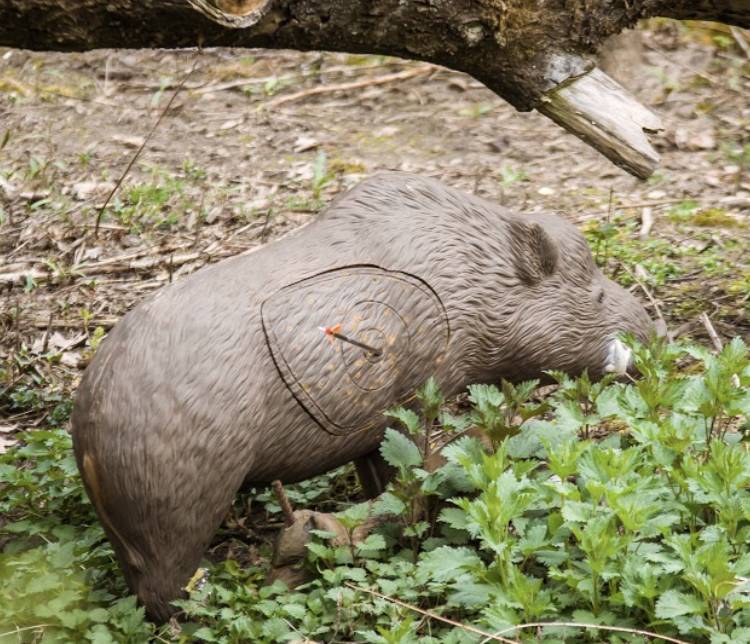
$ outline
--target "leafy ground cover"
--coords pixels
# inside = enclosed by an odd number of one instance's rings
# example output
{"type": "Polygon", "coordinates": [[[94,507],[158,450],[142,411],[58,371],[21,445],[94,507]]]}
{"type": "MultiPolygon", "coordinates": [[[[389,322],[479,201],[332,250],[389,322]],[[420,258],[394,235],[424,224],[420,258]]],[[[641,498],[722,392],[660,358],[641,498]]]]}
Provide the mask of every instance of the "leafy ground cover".
{"type": "MultiPolygon", "coordinates": [[[[183,642],[367,641],[375,643],[513,641],[576,642],[585,641],[646,642],[645,630],[685,642],[750,642],[750,454],[747,449],[750,406],[750,360],[745,344],[736,338],[717,355],[697,345],[634,346],[640,378],[632,383],[575,379],[553,372],[557,385],[540,389],[537,382],[470,387],[464,406],[449,412],[433,381],[420,390],[421,410],[393,410],[394,429],[388,429],[381,451],[398,473],[388,492],[373,504],[339,499],[335,507],[345,528],[352,531],[374,513],[384,522],[358,545],[331,547],[327,533],[315,533],[306,564],[314,572],[312,581],[292,591],[282,584],[263,586],[269,543],[257,534],[193,581],[179,621],[158,629],[148,622],[122,585],[109,548],[80,486],[65,429],[32,430],[0,458],[2,529],[0,623],[6,625],[0,641],[142,642],[148,639],[183,642]],[[425,468],[425,431],[431,445],[448,438],[444,465],[425,468]]],[[[346,471],[289,489],[293,499],[313,506],[327,491],[333,476],[347,481],[346,471]]],[[[261,497],[268,518],[278,511],[268,495],[261,497]]]]}
{"type": "Polygon", "coordinates": [[[0,642],[387,641],[488,641],[489,634],[512,641],[646,641],[638,627],[684,642],[747,642],[747,385],[746,352],[735,336],[750,339],[750,266],[748,258],[750,199],[750,61],[736,35],[714,24],[691,28],[657,20],[644,32],[641,54],[614,67],[636,71],[628,86],[665,117],[666,131],[656,139],[663,166],[647,183],[637,183],[537,114],[517,114],[474,80],[439,68],[396,84],[374,84],[354,91],[326,90],[421,65],[382,57],[280,52],[96,52],[66,55],[0,50],[0,642]],[[158,628],[146,620],[126,590],[75,471],[66,425],[78,377],[109,328],[139,299],[211,262],[259,246],[308,221],[337,194],[382,168],[425,173],[520,211],[557,211],[583,228],[605,273],[645,297],[651,314],[662,313],[681,345],[640,350],[641,381],[625,385],[558,378],[556,389],[527,385],[472,388],[468,395],[444,405],[434,387],[425,388],[421,413],[396,412],[392,425],[412,439],[390,432],[383,450],[400,472],[392,490],[374,509],[364,505],[350,468],[287,489],[294,507],[342,512],[350,531],[376,510],[390,520],[358,547],[335,549],[319,534],[308,555],[313,581],[294,591],[262,585],[274,535],[283,522],[278,505],[268,489],[238,499],[206,557],[207,575],[194,579],[179,622],[158,628]],[[427,424],[436,441],[476,426],[494,449],[486,454],[474,438],[456,438],[441,469],[426,467],[422,429],[427,424]],[[93,231],[104,199],[182,80],[184,88],[93,231]],[[708,342],[702,314],[707,313],[728,347],[718,359],[699,347],[708,342]],[[520,624],[554,621],[591,625],[515,628],[520,624]],[[309,89],[316,94],[266,107],[309,89]]]}

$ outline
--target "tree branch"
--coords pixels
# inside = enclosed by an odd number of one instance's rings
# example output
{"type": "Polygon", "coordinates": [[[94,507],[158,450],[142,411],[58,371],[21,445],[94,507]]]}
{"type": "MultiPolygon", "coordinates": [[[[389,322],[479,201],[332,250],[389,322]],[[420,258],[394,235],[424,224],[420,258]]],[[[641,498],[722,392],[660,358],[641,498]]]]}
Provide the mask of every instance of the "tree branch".
{"type": "Polygon", "coordinates": [[[0,45],[38,50],[77,51],[104,48],[254,47],[341,51],[392,55],[435,63],[470,74],[521,111],[536,108],[637,176],[647,177],[659,160],[645,135],[658,127],[657,119],[622,88],[601,73],[590,74],[594,65],[590,56],[605,39],[645,17],[659,15],[678,18],[718,19],[738,26],[750,26],[750,0],[454,0],[439,2],[420,0],[4,0],[0,5],[0,45]],[[624,112],[597,110],[597,101],[624,112]]]}

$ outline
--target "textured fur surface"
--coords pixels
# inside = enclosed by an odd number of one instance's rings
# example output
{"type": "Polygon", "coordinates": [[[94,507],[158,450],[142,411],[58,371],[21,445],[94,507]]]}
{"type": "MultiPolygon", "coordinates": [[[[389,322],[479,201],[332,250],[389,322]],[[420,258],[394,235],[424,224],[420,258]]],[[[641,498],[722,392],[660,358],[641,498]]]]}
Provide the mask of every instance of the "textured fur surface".
{"type": "Polygon", "coordinates": [[[470,383],[537,377],[546,369],[603,374],[614,335],[627,330],[644,339],[651,331],[651,322],[637,299],[601,275],[581,234],[570,224],[552,215],[521,216],[432,180],[398,172],[373,176],[334,202],[314,223],[257,251],[215,264],[163,290],[128,313],[103,342],[80,385],[73,414],[73,444],[87,491],[113,544],[129,584],[156,619],[170,615],[169,601],[180,595],[242,483],[293,482],[318,474],[376,450],[382,437],[381,412],[406,397],[421,380],[434,373],[445,394],[454,394],[470,383]],[[408,355],[397,361],[401,339],[362,329],[391,347],[373,399],[369,386],[352,390],[326,385],[302,400],[310,370],[341,369],[346,382],[349,363],[341,368],[343,351],[321,336],[295,348],[295,332],[305,333],[326,316],[328,299],[346,303],[384,301],[408,336],[408,355]],[[322,301],[288,298],[288,320],[277,306],[271,325],[287,324],[287,349],[274,350],[264,326],[263,305],[294,284],[305,283],[307,298],[316,294],[316,276],[333,271],[351,272],[334,298],[329,294],[322,301]],[[405,276],[411,287],[432,292],[439,304],[428,304],[410,321],[409,301],[394,296],[386,279],[376,299],[353,266],[405,276]],[[362,417],[348,415],[345,429],[336,433],[321,420],[330,407],[363,406],[362,417]],[[286,373],[275,361],[291,355],[286,373]],[[308,408],[320,404],[323,416],[308,408]]]}

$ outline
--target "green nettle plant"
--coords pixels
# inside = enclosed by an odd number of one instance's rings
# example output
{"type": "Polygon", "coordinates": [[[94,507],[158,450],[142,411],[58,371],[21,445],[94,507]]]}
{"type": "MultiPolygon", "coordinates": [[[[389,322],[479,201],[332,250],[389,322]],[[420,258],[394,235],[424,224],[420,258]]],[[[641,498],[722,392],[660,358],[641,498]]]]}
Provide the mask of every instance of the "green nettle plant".
{"type": "MultiPolygon", "coordinates": [[[[265,587],[263,557],[243,557],[254,564],[229,559],[211,566],[205,579],[190,585],[190,597],[181,601],[181,627],[153,628],[125,592],[103,535],[84,496],[70,454],[69,438],[62,430],[33,432],[23,437],[23,445],[0,456],[0,625],[0,642],[52,641],[141,642],[151,637],[182,642],[364,641],[376,643],[517,641],[540,642],[671,642],[750,643],[750,454],[747,448],[750,408],[750,362],[746,345],[737,338],[717,354],[696,346],[655,343],[645,347],[628,338],[640,378],[626,383],[549,373],[555,387],[540,389],[537,382],[470,387],[466,413],[449,413],[435,381],[427,381],[410,407],[390,411],[395,427],[387,430],[380,452],[396,474],[386,493],[371,503],[349,503],[349,497],[320,499],[331,479],[289,487],[290,497],[335,510],[350,539],[344,544],[324,532],[313,532],[307,563],[313,573],[311,582],[290,591],[281,581],[265,587]]],[[[270,496],[261,494],[270,515],[278,511],[270,496]]]]}
{"type": "Polygon", "coordinates": [[[78,474],[68,433],[62,429],[31,431],[20,436],[22,444],[0,455],[0,642],[125,642],[135,644],[147,641],[155,629],[145,621],[143,611],[128,594],[115,565],[112,552],[85,496],[78,474]]]}

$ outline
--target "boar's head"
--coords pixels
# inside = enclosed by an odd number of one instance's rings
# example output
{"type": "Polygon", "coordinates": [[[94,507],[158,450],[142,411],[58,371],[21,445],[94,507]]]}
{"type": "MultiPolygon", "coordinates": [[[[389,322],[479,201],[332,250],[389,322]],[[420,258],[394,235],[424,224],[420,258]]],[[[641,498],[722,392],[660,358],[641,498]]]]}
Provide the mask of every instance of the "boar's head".
{"type": "Polygon", "coordinates": [[[469,351],[484,365],[470,376],[479,380],[494,380],[499,375],[516,379],[534,378],[544,370],[559,370],[574,375],[586,371],[595,378],[610,372],[624,374],[631,366],[630,350],[619,340],[622,334],[631,334],[644,343],[654,333],[654,325],[643,306],[632,294],[605,276],[596,265],[585,239],[575,226],[555,215],[529,215],[507,219],[497,246],[501,259],[492,266],[487,262],[484,269],[494,273],[494,279],[488,280],[495,293],[483,293],[482,300],[493,303],[485,308],[484,319],[476,326],[480,339],[469,351]]]}

